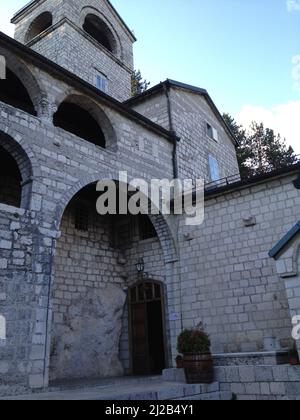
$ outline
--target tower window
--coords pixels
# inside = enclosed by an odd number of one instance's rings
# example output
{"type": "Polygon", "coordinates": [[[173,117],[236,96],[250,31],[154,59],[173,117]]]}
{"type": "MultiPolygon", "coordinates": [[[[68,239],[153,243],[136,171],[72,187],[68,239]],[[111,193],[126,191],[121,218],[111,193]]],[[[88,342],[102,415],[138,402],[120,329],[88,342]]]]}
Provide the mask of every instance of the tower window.
{"type": "Polygon", "coordinates": [[[97,89],[98,89],[103,92],[106,93],[108,92],[108,80],[106,76],[101,73],[98,73],[96,76],[96,85],[97,89]]]}
{"type": "Polygon", "coordinates": [[[26,42],[29,42],[41,33],[45,31],[47,29],[52,26],[53,20],[52,14],[49,12],[44,12],[33,21],[30,26],[28,32],[26,36],[26,42]]]}
{"type": "Polygon", "coordinates": [[[115,51],[115,45],[114,38],[107,24],[101,20],[98,16],[92,14],[88,14],[83,25],[83,30],[87,33],[95,40],[113,54],[115,51]]]}

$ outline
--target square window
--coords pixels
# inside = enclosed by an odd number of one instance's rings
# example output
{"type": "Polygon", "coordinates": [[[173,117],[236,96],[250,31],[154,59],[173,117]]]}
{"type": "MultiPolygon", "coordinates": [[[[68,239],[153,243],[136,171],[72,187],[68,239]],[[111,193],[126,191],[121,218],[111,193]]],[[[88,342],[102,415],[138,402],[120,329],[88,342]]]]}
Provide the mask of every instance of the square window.
{"type": "Polygon", "coordinates": [[[102,74],[98,73],[96,76],[96,85],[97,89],[98,89],[103,92],[106,93],[108,92],[108,80],[106,76],[102,74]]]}
{"type": "Polygon", "coordinates": [[[217,142],[218,142],[219,138],[218,131],[208,123],[207,124],[207,134],[209,137],[217,142]]]}

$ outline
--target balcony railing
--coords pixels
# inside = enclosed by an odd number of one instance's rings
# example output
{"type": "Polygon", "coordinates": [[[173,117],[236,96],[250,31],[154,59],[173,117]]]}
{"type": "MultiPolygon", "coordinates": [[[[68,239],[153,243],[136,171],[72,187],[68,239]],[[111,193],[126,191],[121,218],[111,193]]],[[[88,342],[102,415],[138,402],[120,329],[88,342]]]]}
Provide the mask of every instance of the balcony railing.
{"type": "Polygon", "coordinates": [[[274,168],[274,166],[270,166],[265,168],[261,171],[254,172],[248,176],[241,177],[239,173],[213,182],[209,182],[205,184],[205,191],[207,192],[226,187],[236,183],[248,181],[262,176],[266,174],[270,174],[277,171],[286,169],[287,170],[295,166],[300,164],[300,155],[296,155],[294,163],[288,166],[284,166],[280,168],[274,168]]]}

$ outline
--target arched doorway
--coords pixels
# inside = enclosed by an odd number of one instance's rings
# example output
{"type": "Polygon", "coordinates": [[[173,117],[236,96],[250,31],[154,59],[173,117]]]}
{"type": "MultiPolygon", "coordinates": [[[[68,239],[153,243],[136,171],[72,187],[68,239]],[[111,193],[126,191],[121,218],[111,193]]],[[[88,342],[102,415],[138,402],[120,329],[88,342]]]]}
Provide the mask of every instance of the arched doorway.
{"type": "Polygon", "coordinates": [[[140,281],[129,289],[129,315],[131,342],[132,368],[133,375],[148,375],[161,374],[166,365],[165,336],[165,317],[164,294],[164,288],[160,282],[148,281],[140,281]]]}
{"type": "Polygon", "coordinates": [[[30,205],[32,186],[33,168],[28,153],[31,150],[26,150],[8,134],[0,130],[0,203],[14,207],[28,209],[30,205]]]}
{"type": "MultiPolygon", "coordinates": [[[[151,315],[151,307],[160,307],[164,312],[164,289],[169,283],[172,277],[166,271],[166,264],[170,258],[174,258],[175,250],[168,227],[161,215],[151,218],[152,226],[146,222],[145,217],[118,215],[100,216],[96,211],[95,203],[99,195],[96,191],[96,182],[101,176],[83,180],[72,188],[59,205],[56,212],[61,234],[57,242],[49,311],[47,359],[49,363],[49,376],[52,383],[58,383],[66,381],[132,374],[131,364],[132,356],[130,347],[128,313],[125,302],[128,295],[128,281],[136,276],[136,261],[140,258],[145,259],[145,268],[151,268],[149,278],[155,278],[156,282],[146,281],[160,286],[154,287],[153,302],[152,306],[147,293],[147,305],[151,315]]],[[[158,342],[151,340],[152,346],[148,355],[163,354],[163,358],[170,360],[169,327],[165,328],[164,315],[159,311],[153,309],[154,315],[158,314],[162,327],[163,342],[158,352],[154,349],[158,342]]],[[[156,362],[149,365],[148,373],[160,373],[165,365],[164,359],[160,364],[156,362]]],[[[102,179],[118,179],[113,175],[103,174],[102,179]]],[[[150,326],[148,318],[148,331],[150,326]]]]}

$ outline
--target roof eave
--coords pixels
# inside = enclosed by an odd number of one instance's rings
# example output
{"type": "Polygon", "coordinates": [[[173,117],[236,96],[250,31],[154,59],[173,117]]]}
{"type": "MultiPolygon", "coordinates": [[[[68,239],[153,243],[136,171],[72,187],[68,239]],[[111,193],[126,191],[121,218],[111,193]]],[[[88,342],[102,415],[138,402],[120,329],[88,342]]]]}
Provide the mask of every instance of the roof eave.
{"type": "Polygon", "coordinates": [[[95,87],[54,62],[3,33],[0,31],[0,42],[2,42],[4,47],[14,52],[22,58],[28,61],[30,58],[30,62],[40,68],[58,78],[63,78],[65,82],[78,89],[91,95],[96,99],[101,100],[106,104],[129,118],[146,127],[153,132],[162,136],[173,143],[179,140],[174,134],[157,124],[110,96],[100,91],[95,87]]]}
{"type": "Polygon", "coordinates": [[[214,102],[209,94],[207,90],[190,85],[172,80],[173,79],[167,79],[167,80],[156,85],[137,96],[133,98],[131,98],[125,102],[129,106],[139,102],[163,90],[165,86],[172,88],[172,87],[189,91],[192,93],[201,95],[205,97],[214,112],[227,133],[231,139],[235,147],[240,146],[237,140],[225,121],[214,102]]]}
{"type": "Polygon", "coordinates": [[[300,231],[300,222],[299,220],[296,224],[269,252],[269,257],[270,257],[276,260],[281,252],[283,251],[292,240],[300,231]]]}

